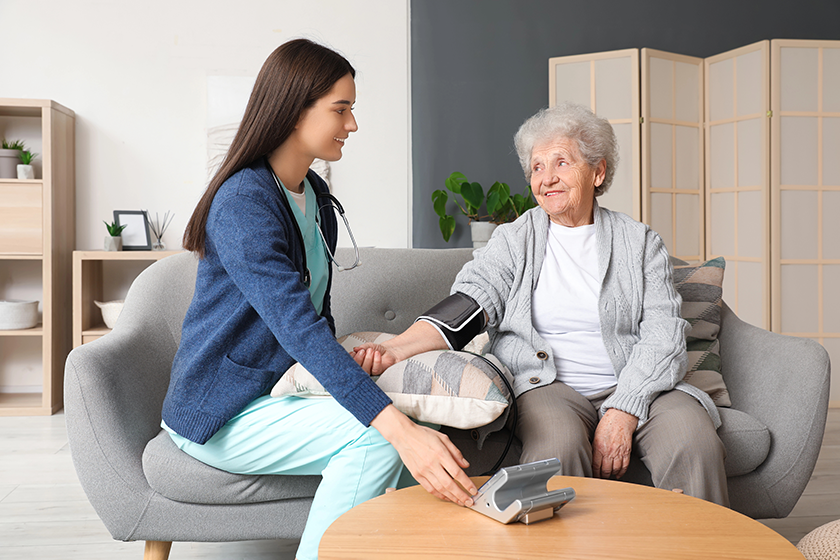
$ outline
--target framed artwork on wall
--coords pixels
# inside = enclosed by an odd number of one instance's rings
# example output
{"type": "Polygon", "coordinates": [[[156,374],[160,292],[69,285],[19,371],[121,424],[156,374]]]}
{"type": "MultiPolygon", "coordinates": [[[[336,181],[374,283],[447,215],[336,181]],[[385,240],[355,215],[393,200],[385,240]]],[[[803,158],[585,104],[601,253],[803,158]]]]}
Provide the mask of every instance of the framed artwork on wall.
{"type": "Polygon", "coordinates": [[[121,233],[122,241],[122,249],[126,251],[140,251],[152,249],[147,216],[145,212],[141,210],[117,210],[113,211],[115,224],[127,226],[121,233]]]}

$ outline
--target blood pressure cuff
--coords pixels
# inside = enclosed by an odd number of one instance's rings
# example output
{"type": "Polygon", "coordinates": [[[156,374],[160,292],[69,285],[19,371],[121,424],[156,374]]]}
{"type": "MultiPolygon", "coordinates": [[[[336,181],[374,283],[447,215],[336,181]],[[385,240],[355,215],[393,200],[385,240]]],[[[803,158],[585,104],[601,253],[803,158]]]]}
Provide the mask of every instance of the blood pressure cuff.
{"type": "Polygon", "coordinates": [[[424,321],[434,326],[446,340],[451,350],[460,350],[476,336],[482,332],[486,325],[486,317],[482,308],[473,298],[460,292],[456,292],[443,300],[414,321],[424,321]]]}

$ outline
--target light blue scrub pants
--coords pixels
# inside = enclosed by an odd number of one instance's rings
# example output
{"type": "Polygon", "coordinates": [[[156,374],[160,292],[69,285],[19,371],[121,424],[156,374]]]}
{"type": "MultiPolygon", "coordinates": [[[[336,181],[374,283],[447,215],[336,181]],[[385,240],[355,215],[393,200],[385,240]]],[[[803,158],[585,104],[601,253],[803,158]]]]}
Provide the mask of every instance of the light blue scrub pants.
{"type": "Polygon", "coordinates": [[[320,538],[332,522],[356,505],[382,494],[390,487],[400,487],[400,478],[404,468],[397,451],[374,427],[366,428],[333,398],[301,398],[288,396],[277,398],[265,396],[254,401],[226,424],[203,446],[190,441],[167,429],[178,447],[193,457],[220,470],[240,474],[322,475],[322,480],[316,492],[297,553],[298,560],[317,559],[320,538]]]}

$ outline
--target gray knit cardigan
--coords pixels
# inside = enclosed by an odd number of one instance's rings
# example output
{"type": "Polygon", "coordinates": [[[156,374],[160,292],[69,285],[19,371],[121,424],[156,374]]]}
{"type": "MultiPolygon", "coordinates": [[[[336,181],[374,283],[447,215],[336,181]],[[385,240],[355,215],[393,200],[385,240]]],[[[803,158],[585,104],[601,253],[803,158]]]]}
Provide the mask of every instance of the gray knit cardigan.
{"type": "MultiPolygon", "coordinates": [[[[689,325],[680,315],[681,299],[672,282],[673,269],[666,249],[659,235],[647,226],[623,214],[602,208],[596,202],[594,211],[599,274],[602,286],[598,304],[602,338],[618,379],[616,390],[603,404],[601,412],[614,407],[638,417],[640,425],[647,421],[651,402],[662,392],[677,389],[692,395],[707,409],[717,429],[720,425],[720,416],[710,397],[703,391],[684,382],[687,362],[685,335],[689,325]]],[[[515,395],[549,384],[557,377],[551,346],[535,331],[532,323],[531,304],[546,250],[549,220],[545,211],[538,207],[527,212],[514,222],[497,227],[486,247],[476,250],[473,259],[458,274],[451,292],[461,292],[474,298],[488,314],[489,350],[513,372],[515,395]]]]}

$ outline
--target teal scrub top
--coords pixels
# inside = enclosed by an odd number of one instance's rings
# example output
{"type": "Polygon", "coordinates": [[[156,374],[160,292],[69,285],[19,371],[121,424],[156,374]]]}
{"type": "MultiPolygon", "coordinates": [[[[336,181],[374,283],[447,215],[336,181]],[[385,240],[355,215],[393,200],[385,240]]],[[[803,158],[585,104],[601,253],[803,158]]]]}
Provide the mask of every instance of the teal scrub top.
{"type": "Polygon", "coordinates": [[[281,188],[288,201],[303,237],[306,253],[307,264],[310,274],[310,281],[309,290],[314,307],[319,315],[322,311],[329,278],[329,261],[326,255],[326,248],[319,232],[317,219],[318,213],[315,193],[307,178],[304,178],[304,190],[306,197],[306,215],[304,216],[298,205],[285,187],[281,188]]]}

